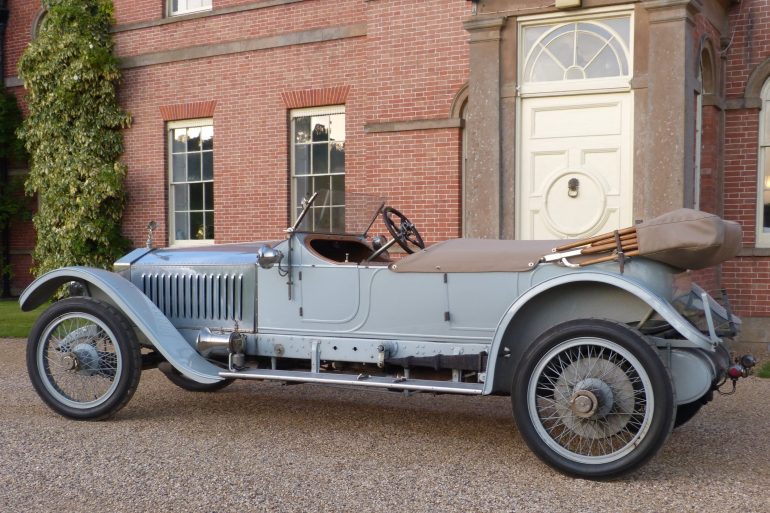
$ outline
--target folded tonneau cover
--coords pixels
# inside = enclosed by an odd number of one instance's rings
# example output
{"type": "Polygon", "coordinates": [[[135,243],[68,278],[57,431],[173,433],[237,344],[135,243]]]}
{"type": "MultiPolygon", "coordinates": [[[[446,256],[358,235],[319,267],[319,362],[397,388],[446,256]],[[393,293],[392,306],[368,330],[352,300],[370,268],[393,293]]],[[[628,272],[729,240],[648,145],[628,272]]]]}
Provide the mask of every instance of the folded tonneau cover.
{"type": "Polygon", "coordinates": [[[678,268],[695,270],[709,267],[723,262],[736,256],[741,248],[742,231],[739,224],[731,221],[726,221],[715,215],[690,209],[680,209],[636,225],[636,229],[640,256],[658,261],[678,268]]]}

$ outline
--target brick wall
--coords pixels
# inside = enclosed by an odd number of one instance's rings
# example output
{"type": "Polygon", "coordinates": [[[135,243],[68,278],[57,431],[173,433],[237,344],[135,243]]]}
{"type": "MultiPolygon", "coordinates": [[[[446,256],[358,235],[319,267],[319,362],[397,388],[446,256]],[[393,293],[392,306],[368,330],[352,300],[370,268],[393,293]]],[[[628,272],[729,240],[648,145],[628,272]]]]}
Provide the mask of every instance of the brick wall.
{"type": "MultiPolygon", "coordinates": [[[[759,110],[752,108],[727,110],[725,114],[725,172],[724,189],[725,217],[740,222],[744,231],[744,248],[754,248],[756,239],[757,173],[759,110]]],[[[725,86],[727,101],[743,99],[746,84],[750,75],[758,65],[770,56],[770,39],[767,34],[770,23],[770,7],[767,0],[745,0],[731,9],[730,27],[734,32],[731,45],[726,53],[725,86]]],[[[746,316],[770,316],[770,257],[742,257],[725,263],[723,267],[723,277],[730,293],[737,313],[746,316]]]]}
{"type": "Polygon", "coordinates": [[[5,42],[5,51],[4,76],[16,76],[18,60],[23,52],[31,37],[32,26],[36,15],[40,8],[40,0],[8,0],[8,6],[10,15],[6,29],[5,42]]]}

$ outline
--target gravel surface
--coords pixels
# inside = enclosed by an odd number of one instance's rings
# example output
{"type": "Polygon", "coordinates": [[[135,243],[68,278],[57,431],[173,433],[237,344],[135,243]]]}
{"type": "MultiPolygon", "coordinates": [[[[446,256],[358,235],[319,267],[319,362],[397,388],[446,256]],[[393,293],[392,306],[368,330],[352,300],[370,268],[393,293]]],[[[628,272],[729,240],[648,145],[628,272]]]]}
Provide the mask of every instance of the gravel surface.
{"type": "Polygon", "coordinates": [[[145,511],[189,512],[280,511],[516,512],[719,511],[769,512],[770,504],[770,380],[751,378],[741,383],[733,397],[718,397],[689,423],[673,433],[660,455],[630,478],[602,483],[564,477],[542,464],[528,450],[512,423],[509,398],[416,395],[409,398],[399,394],[309,385],[284,386],[274,383],[238,382],[215,394],[192,393],[176,388],[157,370],[144,372],[137,392],[127,407],[109,422],[78,422],[65,419],[47,409],[32,390],[24,365],[24,341],[0,338],[0,509],[3,513],[39,511],[94,512],[145,511]]]}

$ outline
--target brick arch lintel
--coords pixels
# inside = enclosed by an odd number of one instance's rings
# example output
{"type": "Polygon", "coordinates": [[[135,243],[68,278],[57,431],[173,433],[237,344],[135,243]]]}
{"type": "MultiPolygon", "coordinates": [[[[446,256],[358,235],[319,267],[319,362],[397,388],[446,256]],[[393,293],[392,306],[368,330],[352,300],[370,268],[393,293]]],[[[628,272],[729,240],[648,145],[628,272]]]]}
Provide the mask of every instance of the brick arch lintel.
{"type": "Polygon", "coordinates": [[[350,86],[338,86],[328,88],[286,91],[280,93],[284,104],[288,109],[344,104],[346,101],[351,88],[350,86]]]}
{"type": "Polygon", "coordinates": [[[762,103],[761,98],[761,92],[765,83],[770,76],[770,57],[762,62],[753,70],[748,79],[745,87],[743,100],[744,108],[761,108],[762,103]]]}
{"type": "Polygon", "coordinates": [[[469,82],[466,81],[458,90],[453,98],[450,108],[449,114],[449,118],[456,119],[461,119],[464,115],[464,108],[469,97],[469,82]]]}
{"type": "Polygon", "coordinates": [[[159,107],[163,121],[176,121],[181,120],[213,117],[217,101],[215,100],[206,101],[192,102],[183,104],[165,105],[159,107]]]}

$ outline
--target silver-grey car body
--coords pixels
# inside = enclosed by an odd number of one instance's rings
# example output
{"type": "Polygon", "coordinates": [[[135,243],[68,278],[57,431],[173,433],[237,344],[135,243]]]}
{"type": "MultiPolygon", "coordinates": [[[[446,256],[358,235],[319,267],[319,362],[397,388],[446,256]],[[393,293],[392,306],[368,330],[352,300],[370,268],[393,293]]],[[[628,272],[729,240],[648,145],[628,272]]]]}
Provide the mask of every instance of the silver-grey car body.
{"type": "Polygon", "coordinates": [[[634,470],[657,452],[674,425],[688,421],[726,380],[731,363],[723,339],[736,334],[741,322],[724,302],[719,303],[692,282],[688,272],[642,257],[585,266],[541,259],[559,242],[464,240],[450,242],[455,259],[443,264],[440,248],[394,259],[385,251],[371,259],[383,240],[372,242],[365,233],[331,234],[293,228],[283,240],[193,247],[136,249],[116,262],[114,272],[84,267],[64,267],[38,278],[20,297],[25,311],[45,303],[63,284],[77,284],[75,296],[55,303],[30,336],[28,363],[36,388],[48,405],[60,413],[76,419],[99,419],[112,415],[129,400],[141,370],[158,366],[177,384],[191,390],[217,390],[234,379],[333,384],[385,389],[408,394],[418,392],[512,396],[515,421],[527,443],[547,463],[566,473],[591,478],[612,477],[634,470]],[[409,270],[409,261],[422,253],[431,269],[409,270]],[[137,344],[120,342],[124,329],[137,344]],[[109,309],[109,319],[103,321],[99,310],[109,309]]]}

